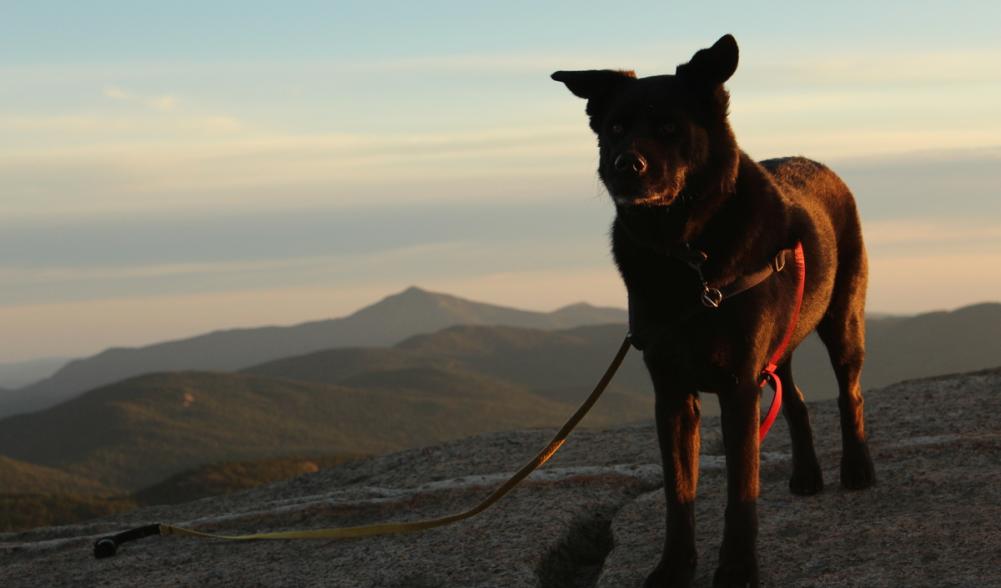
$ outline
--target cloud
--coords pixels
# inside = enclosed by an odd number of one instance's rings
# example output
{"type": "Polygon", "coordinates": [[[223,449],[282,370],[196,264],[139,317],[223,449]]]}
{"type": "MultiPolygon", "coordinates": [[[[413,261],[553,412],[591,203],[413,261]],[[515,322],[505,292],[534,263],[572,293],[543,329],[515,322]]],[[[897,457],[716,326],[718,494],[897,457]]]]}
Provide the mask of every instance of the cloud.
{"type": "Polygon", "coordinates": [[[310,202],[337,202],[341,206],[371,202],[391,203],[500,197],[519,200],[534,199],[548,191],[552,195],[567,194],[566,189],[556,190],[558,178],[587,196],[597,193],[591,173],[594,162],[593,140],[581,126],[548,126],[423,133],[365,134],[335,133],[300,135],[258,131],[231,117],[176,116],[164,117],[0,118],[0,128],[32,129],[55,136],[64,144],[54,147],[38,138],[39,149],[13,144],[6,150],[0,138],[0,154],[6,151],[0,173],[6,187],[8,211],[26,214],[85,212],[92,214],[185,207],[200,210],[310,202]],[[51,194],[62,206],[38,207],[40,193],[51,194]],[[74,142],[66,141],[70,130],[81,135],[74,142]],[[160,139],[150,143],[145,137],[157,133],[160,139]]]}
{"type": "Polygon", "coordinates": [[[177,100],[172,96],[166,95],[164,96],[153,97],[145,100],[145,104],[152,109],[163,112],[169,112],[174,110],[177,105],[177,100]]]}
{"type": "Polygon", "coordinates": [[[56,352],[69,356],[82,356],[92,354],[108,347],[140,345],[195,335],[216,329],[295,323],[345,314],[396,290],[396,284],[372,283],[346,284],[335,287],[292,287],[222,292],[175,294],[156,296],[120,297],[62,303],[30,304],[0,308],[0,322],[8,334],[18,333],[0,340],[0,357],[5,361],[15,361],[43,356],[56,352]]]}
{"type": "Polygon", "coordinates": [[[867,308],[873,311],[891,313],[911,313],[924,312],[934,309],[947,309],[987,301],[997,301],[1001,292],[1001,272],[989,271],[984,269],[1001,267],[1001,251],[996,249],[977,252],[938,254],[911,253],[903,256],[870,255],[867,308]]]}
{"type": "Polygon", "coordinates": [[[134,92],[124,90],[119,86],[112,85],[110,86],[105,86],[102,92],[104,96],[114,101],[141,105],[151,110],[161,112],[170,112],[176,109],[177,105],[177,99],[171,95],[144,95],[134,92]]]}
{"type": "MultiPolygon", "coordinates": [[[[625,292],[611,262],[598,255],[591,266],[566,265],[544,269],[492,269],[486,266],[470,273],[471,259],[483,256],[483,250],[471,251],[458,245],[433,248],[414,248],[356,260],[352,269],[336,263],[326,266],[326,272],[337,277],[308,283],[284,281],[260,270],[260,280],[252,284],[233,282],[237,286],[224,289],[176,291],[158,289],[135,293],[119,290],[116,294],[87,299],[40,302],[38,298],[22,304],[0,306],[0,322],[11,336],[0,340],[0,358],[11,361],[53,354],[76,356],[93,353],[110,346],[148,344],[224,328],[284,324],[342,316],[411,285],[454,294],[488,302],[545,311],[583,300],[602,305],[625,307],[625,292]],[[430,258],[437,260],[438,272],[421,266],[430,258]]],[[[209,271],[207,264],[197,271],[209,271]]],[[[238,269],[226,263],[225,269],[238,269]]]]}
{"type": "Polygon", "coordinates": [[[887,220],[865,222],[864,227],[866,243],[869,247],[886,248],[893,246],[914,246],[914,250],[926,250],[932,247],[938,248],[946,244],[979,247],[985,243],[992,243],[994,248],[1001,252],[1001,225],[994,220],[987,221],[944,219],[917,219],[915,220],[887,220]]]}
{"type": "Polygon", "coordinates": [[[850,86],[854,85],[879,86],[898,84],[944,84],[994,82],[1001,80],[1001,74],[996,66],[1001,59],[1001,50],[994,48],[970,49],[950,49],[915,51],[911,50],[853,51],[839,47],[837,52],[797,52],[793,58],[788,51],[751,57],[746,60],[748,65],[742,67],[755,74],[746,76],[751,84],[754,77],[784,85],[799,85],[850,86]]]}
{"type": "Polygon", "coordinates": [[[116,86],[106,86],[103,91],[104,96],[114,100],[125,101],[132,100],[132,95],[116,86]]]}
{"type": "Polygon", "coordinates": [[[16,148],[14,142],[6,143],[0,136],[0,154],[12,156],[21,161],[29,159],[40,160],[50,156],[54,162],[70,156],[86,160],[87,155],[135,150],[136,145],[129,143],[132,135],[154,136],[155,140],[146,147],[155,149],[157,145],[168,145],[182,139],[196,145],[208,133],[230,134],[245,129],[244,122],[230,116],[187,114],[177,114],[167,117],[144,114],[83,114],[77,115],[28,115],[0,116],[0,131],[31,133],[34,137],[22,135],[18,138],[20,147],[16,148]],[[25,144],[25,139],[32,139],[43,145],[35,149],[25,144]],[[78,146],[76,139],[91,139],[85,146],[78,146]]]}
{"type": "Polygon", "coordinates": [[[826,160],[854,160],[899,154],[932,146],[941,150],[993,149],[997,146],[1001,137],[1001,120],[986,121],[977,128],[945,128],[917,129],[902,127],[895,129],[864,129],[845,124],[841,129],[820,130],[807,128],[801,130],[787,129],[775,129],[772,133],[767,132],[768,123],[775,123],[773,119],[769,121],[756,121],[737,126],[742,146],[756,159],[802,154],[815,159],[826,160]],[[757,131],[740,133],[741,129],[757,131]]]}

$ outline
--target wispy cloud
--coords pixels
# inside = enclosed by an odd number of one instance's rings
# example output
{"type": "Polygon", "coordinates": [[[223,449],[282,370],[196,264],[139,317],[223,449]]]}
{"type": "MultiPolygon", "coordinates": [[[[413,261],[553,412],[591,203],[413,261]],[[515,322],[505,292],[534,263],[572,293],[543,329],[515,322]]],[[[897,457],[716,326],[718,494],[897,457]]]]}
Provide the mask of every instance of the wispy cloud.
{"type": "Polygon", "coordinates": [[[984,219],[979,222],[968,219],[961,221],[954,219],[921,219],[919,220],[887,220],[866,222],[864,227],[866,243],[871,247],[884,248],[895,246],[908,246],[911,252],[925,250],[931,247],[938,248],[946,244],[953,246],[966,245],[972,247],[980,247],[985,243],[990,243],[993,249],[1001,252],[1001,224],[995,219],[984,219]]]}
{"type": "MultiPolygon", "coordinates": [[[[345,315],[384,296],[415,284],[480,300],[544,311],[582,300],[604,305],[625,306],[624,291],[611,263],[600,250],[591,255],[590,264],[552,262],[544,269],[527,264],[511,264],[497,249],[463,242],[411,247],[372,255],[319,257],[299,259],[164,265],[151,268],[61,268],[35,276],[65,282],[38,284],[51,292],[76,290],[76,298],[33,296],[13,304],[0,304],[0,324],[21,336],[0,340],[0,356],[9,361],[42,355],[45,350],[71,355],[91,354],[107,346],[137,345],[224,328],[270,324],[287,324],[345,315]],[[427,259],[435,259],[434,267],[426,266],[427,259]],[[200,280],[191,281],[193,271],[200,280]]],[[[504,251],[515,249],[516,256],[527,256],[529,245],[501,246],[504,251]]],[[[26,278],[11,269],[2,280],[26,278]]],[[[581,252],[580,243],[570,249],[581,252]]]]}
{"type": "Polygon", "coordinates": [[[244,129],[244,124],[234,117],[196,114],[178,114],[166,117],[137,114],[110,114],[47,115],[0,115],[0,131],[15,132],[29,134],[20,136],[21,149],[14,149],[13,143],[7,143],[0,138],[0,155],[24,156],[34,158],[52,157],[56,159],[68,154],[76,153],[80,155],[125,147],[135,149],[127,142],[136,134],[155,137],[153,144],[169,144],[184,138],[196,144],[206,132],[230,133],[244,129]],[[90,140],[86,147],[72,147],[81,138],[90,140]],[[33,148],[23,144],[27,140],[33,140],[39,145],[33,148]],[[49,142],[58,138],[63,140],[58,143],[49,142]],[[73,142],[68,140],[67,134],[72,135],[73,142]]]}
{"type": "Polygon", "coordinates": [[[127,101],[132,99],[131,94],[116,86],[106,86],[103,91],[104,96],[113,100],[122,101],[127,101]]]}
{"type": "Polygon", "coordinates": [[[956,253],[930,254],[926,251],[913,251],[907,254],[890,256],[871,255],[869,261],[870,269],[867,307],[873,311],[893,313],[913,313],[937,309],[949,309],[980,302],[997,301],[1001,290],[1001,272],[989,271],[984,269],[1001,267],[1001,251],[988,249],[979,251],[967,251],[956,253]]]}
{"type": "Polygon", "coordinates": [[[52,206],[38,209],[39,189],[63,200],[62,210],[102,212],[172,208],[182,204],[204,210],[237,204],[241,207],[336,200],[341,205],[369,202],[375,196],[384,204],[407,201],[482,198],[506,192],[507,199],[534,199],[553,187],[555,179],[571,177],[590,185],[594,181],[586,171],[593,166],[593,145],[585,128],[556,126],[472,130],[461,132],[394,134],[359,134],[339,133],[300,135],[268,133],[245,127],[242,122],[228,117],[178,117],[170,118],[110,117],[0,118],[0,127],[56,134],[73,131],[85,136],[74,145],[8,148],[0,168],[7,190],[6,208],[9,214],[53,214],[52,206]],[[117,140],[103,142],[84,140],[89,132],[101,137],[113,132],[117,140]],[[162,132],[156,143],[139,142],[145,133],[162,132]],[[64,194],[65,187],[76,184],[77,195],[64,194]],[[534,183],[527,191],[524,184],[530,177],[534,183]],[[285,194],[279,202],[274,195],[285,194]]]}
{"type": "Polygon", "coordinates": [[[175,97],[167,95],[159,96],[149,98],[145,100],[145,104],[154,110],[165,112],[173,111],[177,105],[177,101],[175,97]]]}
{"type": "Polygon", "coordinates": [[[762,84],[768,81],[782,85],[867,86],[883,86],[896,84],[963,83],[1001,82],[1001,73],[995,65],[1001,60],[1001,49],[993,48],[967,49],[942,49],[918,51],[908,50],[854,50],[838,47],[836,51],[799,51],[794,53],[784,50],[763,52],[747,60],[740,77],[749,78],[746,83],[753,84],[756,76],[762,84]]]}
{"type": "Polygon", "coordinates": [[[177,98],[171,95],[144,95],[134,92],[125,90],[119,86],[113,85],[103,87],[102,95],[114,101],[141,105],[153,111],[168,112],[175,110],[177,106],[177,98]]]}

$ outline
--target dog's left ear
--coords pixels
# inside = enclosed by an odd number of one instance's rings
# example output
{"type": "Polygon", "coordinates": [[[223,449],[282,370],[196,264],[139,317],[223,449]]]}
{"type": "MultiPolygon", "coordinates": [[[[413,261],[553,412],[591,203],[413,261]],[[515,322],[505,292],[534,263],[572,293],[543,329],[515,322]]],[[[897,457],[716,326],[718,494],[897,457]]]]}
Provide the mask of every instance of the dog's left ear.
{"type": "Polygon", "coordinates": [[[699,50],[688,63],[679,65],[676,70],[676,76],[698,87],[713,89],[720,86],[730,78],[736,70],[738,62],[738,47],[736,41],[732,35],[728,34],[722,37],[710,48],[699,50]]]}

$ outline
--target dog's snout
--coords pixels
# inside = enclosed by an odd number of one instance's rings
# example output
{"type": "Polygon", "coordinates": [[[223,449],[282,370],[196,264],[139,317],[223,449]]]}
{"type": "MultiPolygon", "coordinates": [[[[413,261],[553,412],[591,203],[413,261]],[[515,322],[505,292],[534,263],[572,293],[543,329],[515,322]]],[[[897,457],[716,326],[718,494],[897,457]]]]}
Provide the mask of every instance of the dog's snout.
{"type": "Polygon", "coordinates": [[[631,173],[640,176],[646,172],[647,168],[647,163],[644,157],[635,151],[627,151],[618,155],[613,162],[614,167],[617,172],[631,173]]]}

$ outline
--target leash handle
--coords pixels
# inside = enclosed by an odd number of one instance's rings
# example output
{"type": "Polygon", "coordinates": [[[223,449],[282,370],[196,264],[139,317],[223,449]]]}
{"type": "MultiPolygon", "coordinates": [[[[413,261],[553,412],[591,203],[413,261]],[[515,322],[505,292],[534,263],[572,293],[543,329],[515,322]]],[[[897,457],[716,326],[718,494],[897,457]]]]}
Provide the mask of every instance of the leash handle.
{"type": "Polygon", "coordinates": [[[118,546],[123,543],[140,539],[148,536],[161,534],[161,524],[151,524],[126,531],[113,535],[100,538],[94,543],[94,554],[95,558],[100,559],[110,557],[116,554],[118,546]]]}

